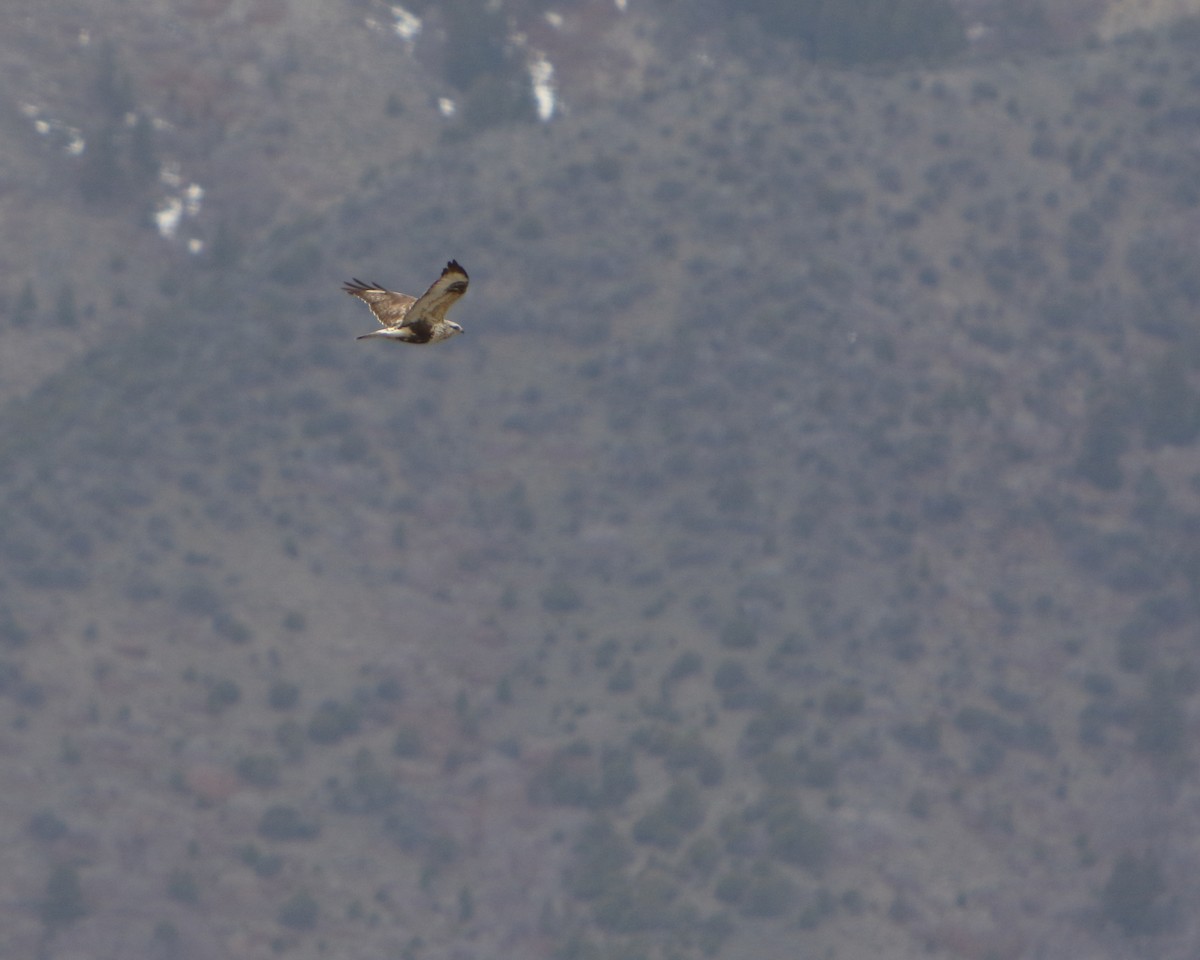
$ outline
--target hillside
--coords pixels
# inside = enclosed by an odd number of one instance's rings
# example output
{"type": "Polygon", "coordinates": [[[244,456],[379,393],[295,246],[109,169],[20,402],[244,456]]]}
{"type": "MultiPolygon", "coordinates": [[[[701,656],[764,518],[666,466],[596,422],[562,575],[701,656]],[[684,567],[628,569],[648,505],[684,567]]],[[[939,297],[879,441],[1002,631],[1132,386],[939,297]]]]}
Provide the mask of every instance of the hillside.
{"type": "Polygon", "coordinates": [[[0,707],[8,848],[0,953],[13,958],[506,957],[859,957],[1190,956],[1197,882],[1193,790],[1200,501],[1196,256],[1200,66],[1192,22],[1083,49],[850,71],[785,55],[749,58],[742,32],[696,56],[661,58],[680,38],[652,14],[592,22],[552,123],[488,114],[484,81],[446,118],[435,55],[374,27],[381,7],[259,3],[174,6],[171,32],[117,5],[103,32],[79,9],[27,17],[0,67],[17,100],[4,103],[1,415],[0,707]],[[453,256],[472,273],[459,338],[429,350],[355,341],[374,321],[337,286],[353,274],[416,292],[453,256]],[[171,238],[149,216],[174,197],[183,212],[171,238]]]}

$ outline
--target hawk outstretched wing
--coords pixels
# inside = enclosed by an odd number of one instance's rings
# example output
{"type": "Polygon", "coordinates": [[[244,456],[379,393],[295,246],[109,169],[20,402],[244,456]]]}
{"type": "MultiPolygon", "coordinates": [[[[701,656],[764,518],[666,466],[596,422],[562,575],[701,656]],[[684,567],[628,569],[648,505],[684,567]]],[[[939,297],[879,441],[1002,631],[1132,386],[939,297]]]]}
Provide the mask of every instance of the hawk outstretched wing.
{"type": "Polygon", "coordinates": [[[399,327],[404,325],[404,320],[417,298],[402,293],[391,291],[378,284],[371,284],[355,278],[343,284],[343,289],[348,293],[364,301],[383,327],[399,327]]]}
{"type": "Polygon", "coordinates": [[[435,322],[444,322],[447,311],[467,290],[469,278],[466,272],[455,259],[446,265],[439,277],[417,301],[409,308],[409,319],[406,324],[422,319],[429,319],[435,322]]]}

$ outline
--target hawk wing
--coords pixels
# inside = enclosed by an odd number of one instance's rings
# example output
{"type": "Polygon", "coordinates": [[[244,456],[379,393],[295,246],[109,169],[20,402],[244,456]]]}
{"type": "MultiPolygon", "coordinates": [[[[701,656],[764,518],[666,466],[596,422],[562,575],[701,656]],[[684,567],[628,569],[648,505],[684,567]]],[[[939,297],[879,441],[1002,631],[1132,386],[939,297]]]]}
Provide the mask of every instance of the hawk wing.
{"type": "Polygon", "coordinates": [[[446,266],[439,277],[420,298],[406,308],[406,317],[402,325],[407,326],[421,321],[434,322],[441,322],[450,308],[466,291],[469,281],[466,271],[453,259],[446,266]]]}
{"type": "Polygon", "coordinates": [[[417,298],[389,290],[378,284],[369,284],[355,278],[343,284],[343,288],[347,293],[364,301],[384,328],[398,328],[406,325],[406,318],[414,304],[418,302],[417,298]]]}

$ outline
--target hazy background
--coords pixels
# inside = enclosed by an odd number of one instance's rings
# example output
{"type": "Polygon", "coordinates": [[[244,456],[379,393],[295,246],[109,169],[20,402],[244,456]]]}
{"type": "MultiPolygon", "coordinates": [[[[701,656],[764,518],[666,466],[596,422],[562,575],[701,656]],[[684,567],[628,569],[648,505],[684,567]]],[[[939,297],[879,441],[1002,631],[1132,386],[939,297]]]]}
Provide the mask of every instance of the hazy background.
{"type": "Polygon", "coordinates": [[[656,960],[703,958],[1193,958],[1200,942],[1200,805],[1194,744],[1200,723],[1200,336],[1200,24],[1185,4],[946,0],[811,2],[453,0],[395,8],[370,0],[7,0],[0,37],[0,667],[0,955],[55,960],[270,958],[656,960]],[[338,286],[352,275],[418,294],[453,257],[472,274],[459,338],[431,349],[356,341],[375,321],[338,286]]]}

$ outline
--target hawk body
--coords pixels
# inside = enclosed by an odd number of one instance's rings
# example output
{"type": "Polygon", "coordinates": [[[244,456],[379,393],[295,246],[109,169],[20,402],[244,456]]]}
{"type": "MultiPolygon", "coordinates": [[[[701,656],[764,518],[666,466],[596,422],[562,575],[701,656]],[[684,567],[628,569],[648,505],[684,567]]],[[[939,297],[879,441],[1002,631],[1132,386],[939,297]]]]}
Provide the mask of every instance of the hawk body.
{"type": "Polygon", "coordinates": [[[453,259],[446,266],[439,277],[421,297],[416,297],[389,290],[381,285],[366,283],[356,278],[343,284],[343,288],[347,293],[364,301],[381,324],[382,329],[361,335],[356,339],[381,338],[416,344],[436,343],[461,333],[463,328],[457,323],[446,319],[447,310],[466,292],[469,281],[468,273],[453,259]]]}

